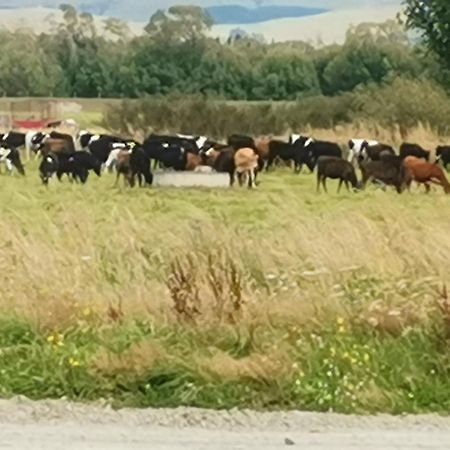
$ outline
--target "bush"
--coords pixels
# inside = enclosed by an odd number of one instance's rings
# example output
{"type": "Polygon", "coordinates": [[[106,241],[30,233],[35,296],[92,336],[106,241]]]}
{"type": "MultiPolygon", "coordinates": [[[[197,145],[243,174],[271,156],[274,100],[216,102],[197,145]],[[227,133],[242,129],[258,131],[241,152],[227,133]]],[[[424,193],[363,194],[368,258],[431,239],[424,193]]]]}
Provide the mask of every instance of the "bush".
{"type": "Polygon", "coordinates": [[[445,134],[448,130],[447,118],[450,114],[450,99],[442,88],[431,82],[397,78],[390,83],[382,86],[371,86],[333,97],[313,96],[294,102],[229,102],[217,100],[211,100],[201,96],[188,96],[148,97],[142,100],[124,100],[120,106],[111,106],[104,118],[104,127],[125,134],[145,136],[152,132],[179,132],[206,135],[218,138],[223,138],[233,133],[256,135],[268,134],[281,135],[293,130],[301,131],[308,127],[329,129],[340,125],[358,122],[374,124],[389,130],[399,127],[404,135],[407,129],[423,124],[439,134],[445,134]]]}

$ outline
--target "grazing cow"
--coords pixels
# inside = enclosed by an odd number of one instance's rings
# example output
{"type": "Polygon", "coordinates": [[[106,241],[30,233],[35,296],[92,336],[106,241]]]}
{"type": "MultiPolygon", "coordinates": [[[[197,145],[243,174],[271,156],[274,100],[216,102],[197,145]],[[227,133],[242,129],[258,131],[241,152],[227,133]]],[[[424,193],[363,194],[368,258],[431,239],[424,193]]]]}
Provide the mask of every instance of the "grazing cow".
{"type": "Polygon", "coordinates": [[[160,144],[163,148],[176,147],[183,148],[187,151],[195,154],[199,154],[199,150],[196,139],[189,139],[181,137],[176,136],[172,136],[158,135],[152,134],[145,140],[144,146],[152,144],[160,144]]]}
{"type": "Polygon", "coordinates": [[[407,184],[409,190],[412,182],[413,181],[425,185],[426,193],[430,192],[431,184],[436,184],[443,187],[446,194],[450,194],[450,185],[441,167],[435,164],[432,164],[419,158],[411,156],[407,156],[404,160],[403,164],[409,175],[408,183],[407,184]]]}
{"type": "Polygon", "coordinates": [[[49,180],[56,174],[59,168],[59,164],[58,157],[51,153],[43,157],[41,162],[39,168],[40,177],[44,185],[48,185],[49,180]]]}
{"type": "MultiPolygon", "coordinates": [[[[103,135],[97,138],[93,135],[92,135],[87,146],[88,150],[103,164],[106,163],[112,150],[113,150],[115,145],[124,144],[131,142],[118,137],[107,135],[103,135]]],[[[87,143],[83,136],[79,141],[84,140],[83,143],[87,143]]]]}
{"type": "Polygon", "coordinates": [[[436,160],[437,162],[441,161],[443,166],[447,171],[447,167],[450,163],[450,146],[438,146],[436,150],[436,160]]]}
{"type": "Polygon", "coordinates": [[[155,167],[159,166],[165,168],[177,171],[193,171],[197,166],[202,165],[205,152],[204,150],[200,151],[197,149],[196,144],[180,138],[171,138],[150,136],[144,143],[143,147],[148,157],[155,162],[155,167]]]}
{"type": "Polygon", "coordinates": [[[379,142],[374,140],[356,139],[351,139],[348,143],[349,152],[348,155],[348,161],[352,163],[353,164],[357,163],[357,161],[362,151],[364,146],[368,145],[369,146],[374,146],[379,144],[379,142]]]}
{"type": "Polygon", "coordinates": [[[121,150],[118,155],[117,160],[117,174],[116,185],[117,185],[121,174],[123,175],[126,183],[131,187],[135,186],[136,177],[138,178],[138,182],[140,186],[146,185],[151,186],[153,182],[153,174],[151,173],[150,166],[151,162],[150,159],[142,147],[136,147],[132,145],[131,148],[121,150]]]}
{"type": "Polygon", "coordinates": [[[403,143],[400,148],[400,156],[403,160],[410,156],[423,159],[428,162],[430,159],[430,152],[422,148],[420,145],[408,143],[403,143]]]}
{"type": "Polygon", "coordinates": [[[231,147],[227,147],[219,150],[213,149],[208,150],[205,154],[204,159],[204,163],[213,168],[216,172],[221,173],[228,173],[230,178],[230,186],[233,187],[235,180],[235,162],[234,158],[236,151],[231,147]]]}
{"type": "Polygon", "coordinates": [[[318,158],[317,163],[318,170],[317,177],[317,192],[320,192],[320,185],[322,184],[325,191],[327,193],[326,180],[328,178],[335,179],[339,179],[338,192],[339,194],[343,183],[345,183],[347,190],[350,191],[349,184],[351,184],[354,189],[358,189],[358,182],[355,170],[353,164],[340,158],[323,156],[318,158]]]}
{"type": "Polygon", "coordinates": [[[13,168],[16,168],[20,175],[25,176],[25,170],[21,160],[20,153],[16,148],[12,147],[8,147],[0,146],[0,163],[4,163],[8,171],[12,174],[13,172],[13,168]]]}
{"type": "Polygon", "coordinates": [[[362,184],[365,188],[369,182],[378,182],[390,186],[394,186],[399,194],[402,193],[408,181],[408,175],[404,167],[400,158],[397,155],[383,154],[380,160],[375,161],[368,159],[364,160],[360,157],[359,163],[362,174],[362,184]]]}
{"type": "Polygon", "coordinates": [[[237,151],[234,156],[235,173],[238,179],[240,186],[248,185],[250,189],[256,186],[255,182],[256,180],[256,175],[258,167],[258,161],[259,157],[255,150],[251,148],[242,148],[237,151]]]}
{"type": "Polygon", "coordinates": [[[317,163],[318,158],[322,156],[327,156],[331,157],[342,158],[342,151],[338,144],[326,141],[318,141],[305,137],[300,137],[294,146],[296,148],[300,151],[300,164],[306,164],[312,173],[313,172],[317,163]]]}
{"type": "Polygon", "coordinates": [[[391,155],[395,155],[395,150],[390,146],[386,144],[380,143],[375,144],[377,145],[371,145],[366,141],[361,144],[361,150],[359,156],[360,160],[366,160],[368,159],[372,161],[379,161],[382,155],[390,154],[391,155]]]}
{"type": "Polygon", "coordinates": [[[292,145],[292,144],[277,140],[272,140],[269,144],[269,153],[268,160],[266,166],[267,171],[271,168],[275,160],[278,158],[286,162],[290,161],[294,162],[294,171],[299,172],[302,166],[303,160],[301,151],[297,145],[292,145]]]}
{"type": "Polygon", "coordinates": [[[94,156],[87,152],[83,151],[79,151],[71,154],[54,154],[58,159],[58,163],[57,176],[60,181],[63,175],[66,174],[74,180],[79,181],[83,184],[87,182],[90,170],[95,172],[97,176],[101,177],[101,164],[94,156]]]}

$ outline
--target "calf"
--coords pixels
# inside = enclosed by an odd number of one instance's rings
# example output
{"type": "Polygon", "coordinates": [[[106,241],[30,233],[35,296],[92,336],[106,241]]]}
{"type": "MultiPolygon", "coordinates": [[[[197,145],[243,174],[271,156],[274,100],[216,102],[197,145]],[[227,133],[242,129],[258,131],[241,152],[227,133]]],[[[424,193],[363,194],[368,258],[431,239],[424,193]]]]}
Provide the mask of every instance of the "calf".
{"type": "Polygon", "coordinates": [[[247,184],[250,189],[255,187],[256,175],[258,167],[258,161],[259,157],[255,150],[251,148],[244,148],[237,151],[234,156],[235,172],[241,187],[247,184]]]}
{"type": "Polygon", "coordinates": [[[425,184],[427,194],[431,189],[430,184],[436,184],[442,186],[446,194],[450,194],[450,185],[441,167],[435,164],[433,164],[416,157],[409,156],[405,158],[403,164],[409,175],[409,179],[407,185],[409,190],[413,180],[420,184],[425,184]]]}
{"type": "Polygon", "coordinates": [[[325,191],[327,193],[326,180],[328,178],[335,179],[339,179],[338,192],[339,193],[344,182],[348,191],[350,183],[354,189],[358,189],[358,182],[353,164],[340,158],[323,156],[318,158],[317,165],[318,170],[317,177],[317,192],[320,192],[320,185],[322,184],[325,191]]]}
{"type": "Polygon", "coordinates": [[[422,148],[420,145],[408,143],[403,143],[400,148],[400,156],[403,160],[407,158],[408,157],[414,157],[423,159],[428,162],[430,159],[430,152],[422,148]]]}
{"type": "Polygon", "coordinates": [[[447,171],[447,167],[450,163],[450,146],[438,146],[436,150],[436,160],[437,162],[441,161],[442,164],[447,171]]]}

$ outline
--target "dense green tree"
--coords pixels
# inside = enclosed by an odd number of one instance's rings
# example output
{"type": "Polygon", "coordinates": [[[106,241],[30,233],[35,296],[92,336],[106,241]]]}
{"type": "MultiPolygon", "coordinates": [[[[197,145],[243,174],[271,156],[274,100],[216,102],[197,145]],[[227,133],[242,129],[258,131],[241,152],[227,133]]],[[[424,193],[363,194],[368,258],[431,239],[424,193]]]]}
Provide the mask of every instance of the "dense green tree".
{"type": "Polygon", "coordinates": [[[404,0],[405,6],[406,24],[408,28],[418,31],[424,43],[441,58],[448,67],[450,67],[450,2],[447,0],[404,0]]]}
{"type": "Polygon", "coordinates": [[[364,24],[350,29],[345,44],[316,48],[305,42],[267,43],[252,36],[223,43],[208,36],[208,31],[212,23],[210,18],[200,7],[180,6],[157,12],[151,19],[144,34],[133,38],[127,25],[116,19],[108,19],[98,26],[90,14],[80,13],[71,5],[61,5],[62,18],[50,32],[38,36],[22,32],[0,32],[0,95],[42,96],[121,97],[137,98],[147,95],[191,94],[233,100],[297,100],[319,94],[333,96],[342,92],[352,92],[358,88],[390,82],[397,77],[429,79],[442,82],[445,78],[436,58],[424,53],[423,46],[411,44],[403,28],[393,21],[382,24],[364,24]]]}

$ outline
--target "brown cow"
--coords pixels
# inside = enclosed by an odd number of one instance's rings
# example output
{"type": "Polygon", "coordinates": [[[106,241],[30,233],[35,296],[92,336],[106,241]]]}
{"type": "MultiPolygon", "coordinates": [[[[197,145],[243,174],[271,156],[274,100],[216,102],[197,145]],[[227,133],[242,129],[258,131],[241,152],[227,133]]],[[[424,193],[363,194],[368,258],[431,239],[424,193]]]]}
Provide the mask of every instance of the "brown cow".
{"type": "Polygon", "coordinates": [[[70,154],[74,151],[69,142],[63,139],[48,138],[45,141],[41,150],[42,155],[45,156],[50,153],[59,154],[70,154]]]}
{"type": "Polygon", "coordinates": [[[123,175],[125,185],[130,185],[128,186],[133,187],[134,183],[130,163],[130,159],[132,151],[133,150],[125,149],[119,152],[117,156],[117,162],[116,166],[117,174],[115,185],[116,187],[119,182],[120,175],[123,175]]]}
{"type": "Polygon", "coordinates": [[[256,186],[255,182],[256,180],[256,174],[258,167],[259,155],[251,148],[244,148],[237,151],[234,156],[235,169],[235,173],[239,181],[240,186],[243,186],[247,184],[250,189],[256,186]]]}
{"type": "Polygon", "coordinates": [[[185,170],[188,171],[193,171],[198,167],[202,165],[202,157],[199,155],[190,152],[186,152],[186,166],[185,170]]]}
{"type": "Polygon", "coordinates": [[[413,180],[420,184],[425,184],[426,192],[430,192],[431,184],[436,184],[442,186],[446,194],[450,194],[450,184],[447,179],[442,168],[439,166],[415,157],[410,156],[404,159],[403,164],[410,177],[407,185],[409,190],[413,180]]]}

